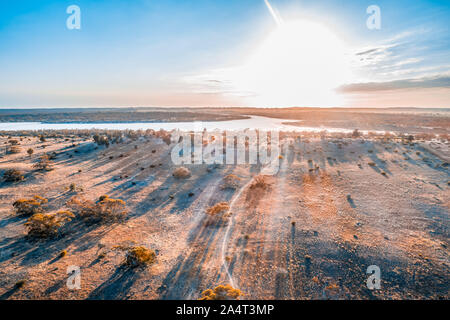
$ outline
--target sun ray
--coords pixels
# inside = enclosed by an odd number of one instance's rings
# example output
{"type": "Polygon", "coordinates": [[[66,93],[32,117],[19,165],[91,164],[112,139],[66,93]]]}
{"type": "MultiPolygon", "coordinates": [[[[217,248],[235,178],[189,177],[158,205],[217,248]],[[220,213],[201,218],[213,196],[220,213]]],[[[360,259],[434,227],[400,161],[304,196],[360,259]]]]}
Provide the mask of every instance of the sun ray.
{"type": "Polygon", "coordinates": [[[265,3],[267,8],[277,24],[277,25],[281,25],[283,22],[283,21],[279,14],[274,10],[272,6],[268,0],[264,0],[265,3]]]}

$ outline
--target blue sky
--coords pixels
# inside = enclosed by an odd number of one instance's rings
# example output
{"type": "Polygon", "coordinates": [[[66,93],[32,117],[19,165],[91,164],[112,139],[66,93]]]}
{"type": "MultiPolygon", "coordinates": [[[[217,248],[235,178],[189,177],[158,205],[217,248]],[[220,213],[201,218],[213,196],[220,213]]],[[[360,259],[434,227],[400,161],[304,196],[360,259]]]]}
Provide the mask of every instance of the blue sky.
{"type": "Polygon", "coordinates": [[[288,27],[282,28],[275,21],[264,0],[126,1],[31,1],[17,0],[0,2],[0,108],[27,107],[140,106],[357,106],[361,107],[384,106],[450,107],[450,1],[315,1],[271,0],[270,4],[288,27]],[[74,4],[81,8],[81,30],[69,30],[66,26],[66,7],[74,4]],[[381,10],[381,30],[369,30],[366,26],[368,5],[378,5],[381,10]],[[317,85],[330,78],[337,81],[329,82],[330,95],[317,85]],[[342,45],[342,50],[334,52],[335,44],[342,45]],[[345,69],[333,67],[345,64],[345,69]]]}

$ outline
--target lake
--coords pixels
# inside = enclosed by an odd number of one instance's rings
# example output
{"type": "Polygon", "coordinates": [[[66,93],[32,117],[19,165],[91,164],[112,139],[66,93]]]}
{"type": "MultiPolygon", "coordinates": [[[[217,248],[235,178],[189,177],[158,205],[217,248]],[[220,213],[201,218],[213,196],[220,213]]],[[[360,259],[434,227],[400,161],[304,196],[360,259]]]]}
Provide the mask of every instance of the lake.
{"type": "Polygon", "coordinates": [[[352,132],[353,129],[330,128],[318,127],[300,127],[284,124],[290,122],[298,122],[298,120],[290,120],[257,116],[251,116],[251,119],[246,119],[222,121],[196,122],[145,122],[139,123],[135,122],[131,123],[52,123],[30,122],[7,122],[0,123],[0,130],[9,131],[51,130],[97,129],[114,130],[142,130],[151,129],[158,130],[162,129],[168,131],[178,129],[185,131],[200,131],[204,129],[211,131],[216,129],[221,131],[230,130],[241,130],[248,129],[271,130],[294,131],[302,131],[317,132],[325,130],[329,132],[340,132],[345,133],[352,132]]]}

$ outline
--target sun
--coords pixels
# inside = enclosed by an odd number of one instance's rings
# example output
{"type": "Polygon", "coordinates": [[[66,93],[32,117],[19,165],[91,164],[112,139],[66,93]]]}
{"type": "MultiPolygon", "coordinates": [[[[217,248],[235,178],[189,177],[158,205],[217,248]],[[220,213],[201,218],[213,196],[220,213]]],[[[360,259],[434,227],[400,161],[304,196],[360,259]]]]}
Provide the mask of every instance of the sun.
{"type": "Polygon", "coordinates": [[[322,25],[311,21],[301,21],[282,22],[250,56],[247,62],[235,72],[233,82],[238,90],[253,93],[253,99],[258,105],[273,106],[332,106],[340,103],[338,96],[335,92],[335,88],[341,84],[346,82],[350,75],[345,46],[333,32],[322,25]]]}

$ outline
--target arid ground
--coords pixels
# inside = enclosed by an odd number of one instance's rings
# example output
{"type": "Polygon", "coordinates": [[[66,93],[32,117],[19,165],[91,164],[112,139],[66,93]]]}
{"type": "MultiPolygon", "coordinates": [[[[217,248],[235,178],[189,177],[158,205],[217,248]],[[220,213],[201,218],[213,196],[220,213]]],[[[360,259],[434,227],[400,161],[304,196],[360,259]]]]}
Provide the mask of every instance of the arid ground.
{"type": "Polygon", "coordinates": [[[96,144],[92,138],[73,135],[49,137],[43,142],[31,135],[0,136],[0,146],[6,146],[11,139],[19,140],[20,153],[10,154],[1,151],[0,176],[8,169],[19,169],[24,175],[24,181],[0,183],[0,299],[198,299],[203,290],[222,284],[230,284],[244,293],[241,299],[449,299],[449,243],[450,181],[448,165],[448,142],[369,137],[329,137],[314,135],[306,137],[292,133],[283,135],[279,172],[265,177],[265,187],[253,184],[263,168],[257,165],[185,165],[192,172],[189,178],[178,179],[172,175],[175,168],[169,155],[172,147],[156,136],[139,136],[106,146],[96,144]],[[91,224],[77,217],[63,227],[58,238],[34,239],[27,237],[26,217],[16,214],[12,205],[17,199],[38,195],[49,199],[44,209],[49,213],[68,208],[67,203],[73,196],[94,200],[104,194],[126,201],[128,213],[123,222],[91,224]],[[156,262],[146,268],[129,269],[124,264],[126,248],[135,245],[144,246],[156,251],[156,262]],[[211,224],[206,209],[220,202],[229,202],[231,217],[211,224]],[[366,285],[367,267],[377,265],[381,271],[381,290],[369,290],[366,285]],[[68,266],[79,266],[81,270],[81,290],[69,290],[66,284],[68,266]],[[44,153],[52,155],[53,168],[49,172],[32,167],[44,153]],[[237,188],[224,188],[224,178],[230,174],[238,176],[237,188]],[[25,151],[30,148],[35,151],[31,156],[25,151]]]}

